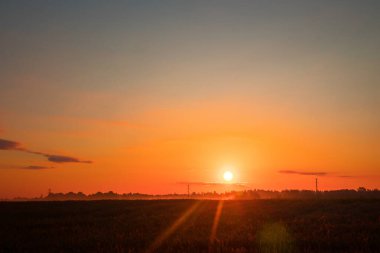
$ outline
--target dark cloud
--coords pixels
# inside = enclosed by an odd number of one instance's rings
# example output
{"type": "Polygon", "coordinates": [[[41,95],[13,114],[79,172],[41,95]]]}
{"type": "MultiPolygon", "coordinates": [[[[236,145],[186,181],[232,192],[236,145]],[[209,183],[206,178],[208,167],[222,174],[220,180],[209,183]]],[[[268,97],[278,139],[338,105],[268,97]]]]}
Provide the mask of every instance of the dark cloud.
{"type": "Polygon", "coordinates": [[[73,157],[65,156],[50,154],[45,153],[31,150],[24,148],[22,148],[20,143],[8,140],[2,139],[0,139],[0,150],[14,150],[21,151],[33,154],[45,156],[49,161],[57,163],[92,163],[92,161],[83,161],[79,159],[73,157]]]}
{"type": "Polygon", "coordinates": [[[20,149],[21,144],[17,142],[7,140],[3,139],[0,139],[0,150],[16,150],[20,149]]]}
{"type": "Polygon", "coordinates": [[[38,166],[32,165],[33,166],[19,167],[22,169],[37,170],[47,169],[51,169],[55,167],[38,166]]]}
{"type": "Polygon", "coordinates": [[[65,163],[69,162],[80,163],[92,163],[92,161],[82,161],[76,158],[64,156],[57,155],[53,155],[45,154],[49,161],[57,163],[65,163]]]}
{"type": "Polygon", "coordinates": [[[307,172],[303,171],[287,170],[282,170],[278,171],[279,173],[288,174],[307,175],[318,176],[325,176],[329,173],[325,172],[307,172]]]}

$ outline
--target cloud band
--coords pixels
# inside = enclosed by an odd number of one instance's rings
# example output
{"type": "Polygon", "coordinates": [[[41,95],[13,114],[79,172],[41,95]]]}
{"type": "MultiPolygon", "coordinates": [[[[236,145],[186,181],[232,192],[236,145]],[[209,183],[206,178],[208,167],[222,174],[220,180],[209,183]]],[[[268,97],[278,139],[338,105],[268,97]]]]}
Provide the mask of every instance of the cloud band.
{"type": "Polygon", "coordinates": [[[2,139],[0,139],[0,150],[12,150],[25,152],[43,156],[47,158],[48,161],[56,163],[92,163],[92,161],[82,160],[79,159],[74,157],[66,156],[51,154],[30,150],[22,147],[22,145],[18,142],[2,139]]]}

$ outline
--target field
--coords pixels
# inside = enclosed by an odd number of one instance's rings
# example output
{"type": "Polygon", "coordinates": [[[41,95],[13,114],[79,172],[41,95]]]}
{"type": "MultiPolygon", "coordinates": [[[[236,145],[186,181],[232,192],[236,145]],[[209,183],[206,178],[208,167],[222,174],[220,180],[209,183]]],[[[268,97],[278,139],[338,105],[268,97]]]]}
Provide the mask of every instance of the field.
{"type": "Polygon", "coordinates": [[[0,202],[0,252],[380,252],[380,200],[269,200],[235,201],[156,200],[142,201],[74,201],[52,202],[0,202]]]}

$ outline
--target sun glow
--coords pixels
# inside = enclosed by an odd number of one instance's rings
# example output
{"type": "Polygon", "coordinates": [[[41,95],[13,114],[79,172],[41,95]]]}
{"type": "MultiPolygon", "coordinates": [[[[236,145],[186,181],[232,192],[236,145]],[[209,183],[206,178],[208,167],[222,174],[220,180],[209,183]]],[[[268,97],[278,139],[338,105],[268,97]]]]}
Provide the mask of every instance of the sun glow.
{"type": "Polygon", "coordinates": [[[225,181],[230,182],[233,178],[234,177],[232,172],[230,171],[225,171],[223,175],[223,177],[225,181]]]}

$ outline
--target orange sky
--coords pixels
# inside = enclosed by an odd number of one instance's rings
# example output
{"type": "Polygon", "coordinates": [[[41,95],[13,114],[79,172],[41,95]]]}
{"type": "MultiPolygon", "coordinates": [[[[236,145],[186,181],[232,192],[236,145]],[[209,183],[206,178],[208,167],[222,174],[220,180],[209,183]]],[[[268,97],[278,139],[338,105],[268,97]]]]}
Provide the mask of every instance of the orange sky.
{"type": "MultiPolygon", "coordinates": [[[[23,196],[31,197],[46,194],[49,188],[54,192],[81,191],[87,193],[102,191],[157,193],[183,193],[188,190],[178,182],[222,182],[222,174],[227,167],[235,174],[234,183],[244,183],[249,188],[274,189],[313,189],[315,176],[306,174],[320,173],[320,189],[356,188],[360,186],[380,188],[380,120],[378,114],[380,95],[378,74],[380,35],[378,31],[379,20],[373,5],[350,2],[344,7],[321,0],[322,3],[287,4],[225,3],[215,6],[211,4],[166,2],[161,4],[143,3],[106,4],[95,2],[88,6],[84,4],[52,4],[39,8],[24,3],[0,5],[0,15],[6,29],[0,43],[7,51],[0,66],[0,198],[23,196]]],[[[194,191],[213,191],[216,187],[194,187],[194,191]]],[[[230,190],[232,186],[227,186],[218,190],[230,190]]]]}

